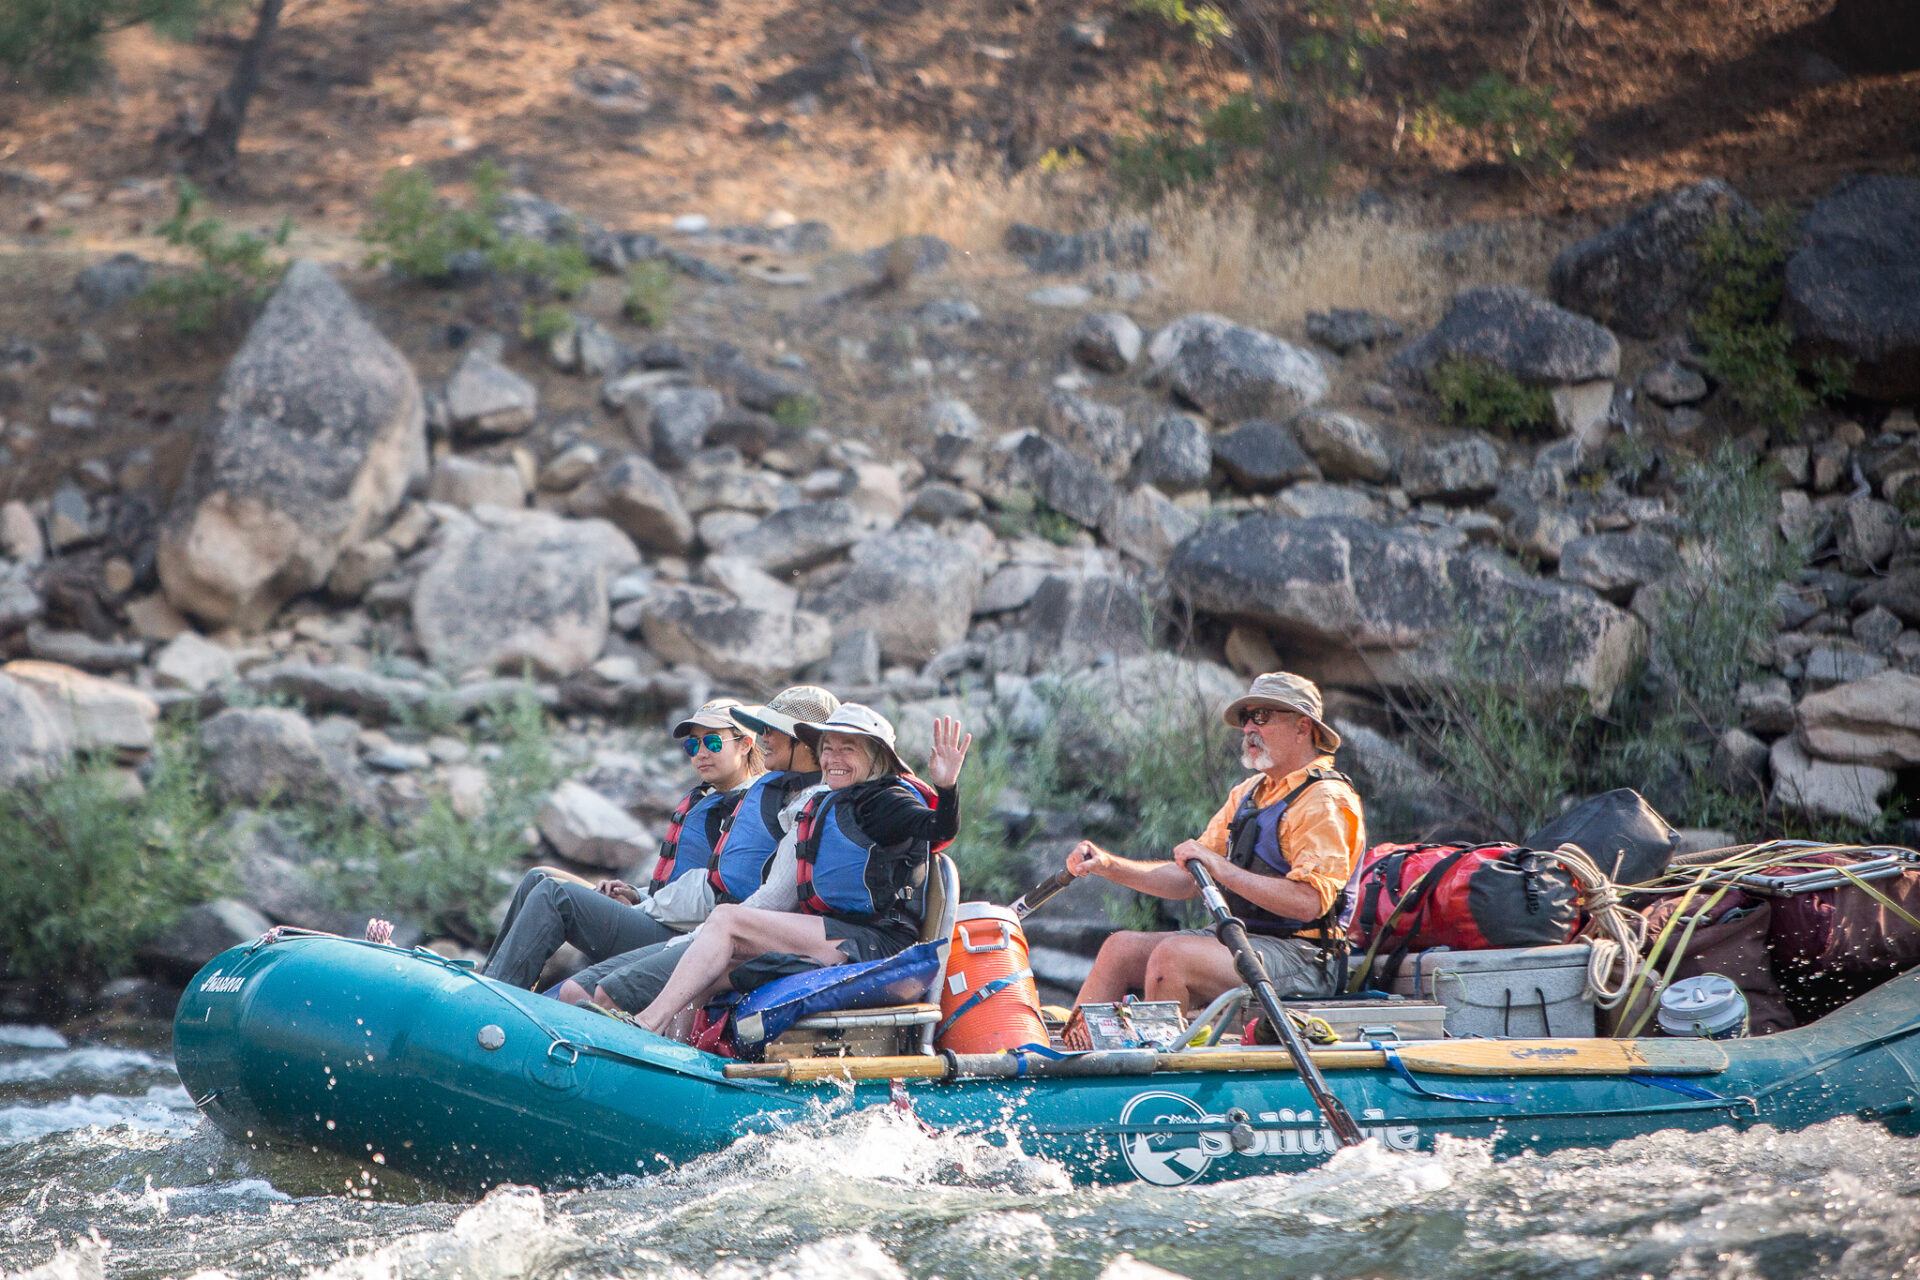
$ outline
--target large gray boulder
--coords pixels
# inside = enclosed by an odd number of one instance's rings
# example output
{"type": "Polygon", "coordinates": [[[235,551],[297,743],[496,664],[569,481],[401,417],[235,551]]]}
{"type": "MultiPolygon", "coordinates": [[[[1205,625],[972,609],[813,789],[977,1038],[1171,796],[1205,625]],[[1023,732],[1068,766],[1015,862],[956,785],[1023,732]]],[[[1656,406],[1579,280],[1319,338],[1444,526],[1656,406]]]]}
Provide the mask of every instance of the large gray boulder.
{"type": "Polygon", "coordinates": [[[1636,589],[1667,576],[1681,566],[1678,552],[1670,540],[1649,531],[1605,532],[1566,541],[1559,550],[1558,575],[1563,580],[1584,586],[1618,603],[1626,603],[1636,589]]]}
{"type": "Polygon", "coordinates": [[[1250,493],[1269,493],[1295,482],[1321,479],[1321,471],[1301,448],[1287,427],[1271,421],[1254,420],[1211,439],[1213,463],[1237,489],[1250,493]]]}
{"type": "Polygon", "coordinates": [[[1096,528],[1117,493],[1115,487],[1092,462],[1054,440],[1037,432],[1026,432],[1011,452],[1007,472],[1008,482],[1027,487],[1049,507],[1087,528],[1096,528]]]}
{"type": "Polygon", "coordinates": [[[623,871],[650,872],[653,855],[657,853],[658,839],[618,804],[578,781],[565,781],[548,796],[535,816],[535,827],[560,856],[592,866],[623,871]]]}
{"type": "Polygon", "coordinates": [[[1411,381],[1423,377],[1440,364],[1457,359],[1481,360],[1529,385],[1583,383],[1617,376],[1621,352],[1615,335],[1593,321],[1545,301],[1516,285],[1473,287],[1454,295],[1439,325],[1392,357],[1394,371],[1411,381]]]}
{"type": "Polygon", "coordinates": [[[1401,463],[1401,483],[1409,497],[1461,502],[1483,499],[1494,492],[1500,481],[1500,457],[1492,443],[1482,436],[1474,436],[1422,446],[1408,451],[1401,463]]]}
{"type": "Polygon", "coordinates": [[[1175,320],[1157,332],[1148,347],[1149,383],[1167,387],[1176,397],[1218,421],[1265,416],[1283,418],[1324,398],[1330,390],[1329,377],[1318,356],[1272,335],[1209,313],[1193,313],[1175,320]]]}
{"type": "Polygon", "coordinates": [[[1140,485],[1116,493],[1101,516],[1099,526],[1101,536],[1110,545],[1133,556],[1154,569],[1163,569],[1175,546],[1198,529],[1199,519],[1193,513],[1177,505],[1152,485],[1140,485]]]}
{"type": "Polygon", "coordinates": [[[327,804],[339,802],[351,791],[352,762],[343,751],[322,743],[307,718],[291,709],[268,707],[226,709],[205,722],[200,728],[200,744],[215,797],[225,804],[257,805],[277,800],[327,804]]]}
{"type": "Polygon", "coordinates": [[[33,582],[32,573],[27,565],[12,561],[0,560],[0,636],[8,635],[36,621],[43,613],[44,603],[33,582]]]}
{"type": "Polygon", "coordinates": [[[1392,473],[1394,457],[1373,425],[1357,417],[1329,409],[1315,408],[1296,415],[1289,424],[1296,440],[1329,480],[1385,481],[1392,473]]]}
{"type": "Polygon", "coordinates": [[[1037,588],[1027,609],[1026,624],[1032,642],[1036,667],[1060,671],[1072,671],[1151,651],[1153,616],[1144,586],[1133,578],[1111,574],[1062,573],[1046,577],[1037,588]]]}
{"type": "Polygon", "coordinates": [[[1160,651],[1121,656],[1108,665],[1075,672],[1060,680],[1053,708],[1062,749],[1059,764],[1068,779],[1110,785],[1146,736],[1226,734],[1219,716],[1226,703],[1245,691],[1245,682],[1224,666],[1160,651]]]}
{"type": "Polygon", "coordinates": [[[0,672],[0,787],[43,776],[63,764],[71,757],[73,747],[72,722],[55,714],[32,686],[0,672]]]}
{"type": "Polygon", "coordinates": [[[1057,389],[1048,396],[1045,415],[1047,429],[1085,458],[1089,459],[1110,479],[1117,479],[1126,473],[1140,447],[1141,434],[1118,407],[1057,389]]]}
{"type": "Polygon", "coordinates": [[[1699,246],[1702,236],[1723,221],[1757,218],[1754,208],[1721,179],[1709,179],[1664,195],[1637,210],[1624,221],[1563,249],[1550,270],[1550,294],[1556,303],[1633,337],[1651,339],[1686,324],[1688,310],[1699,302],[1713,282],[1703,279],[1699,246]]]}
{"type": "Polygon", "coordinates": [[[538,409],[538,388],[499,360],[492,350],[477,345],[465,355],[446,386],[446,405],[454,430],[462,435],[477,438],[495,438],[518,434],[534,424],[538,409]]]}
{"type": "Polygon", "coordinates": [[[203,431],[160,535],[157,566],[169,603],[216,626],[261,627],[287,599],[322,585],[343,549],[366,538],[397,507],[411,480],[426,473],[424,409],[418,381],[406,360],[366,319],[326,269],[305,259],[293,264],[225,373],[216,402],[216,418],[203,431]]]}
{"type": "Polygon", "coordinates": [[[1773,742],[1769,760],[1774,783],[1772,798],[1777,807],[1819,818],[1836,818],[1862,826],[1874,826],[1880,821],[1882,798],[1894,787],[1894,772],[1874,765],[1832,762],[1811,758],[1792,735],[1773,742]]]}
{"type": "Polygon", "coordinates": [[[966,545],[942,537],[927,525],[913,524],[867,538],[852,548],[848,572],[826,589],[802,595],[802,606],[827,616],[837,634],[862,628],[873,631],[885,660],[921,665],[937,653],[962,641],[981,589],[982,575],[978,555],[966,545]]]}
{"type": "Polygon", "coordinates": [[[84,752],[110,752],[127,759],[138,759],[153,747],[159,712],[158,705],[149,695],[127,684],[92,675],[58,663],[35,660],[16,660],[0,668],[1,673],[36,692],[54,718],[62,723],[74,750],[84,752]]]}
{"type": "Polygon", "coordinates": [[[609,628],[608,584],[617,574],[640,565],[640,555],[627,535],[604,520],[569,520],[544,512],[485,509],[471,516],[449,513],[442,517],[431,562],[419,578],[411,600],[414,635],[432,662],[442,670],[518,673],[524,666],[553,679],[575,674],[600,656],[609,628]]]}
{"type": "Polygon", "coordinates": [[[1920,395],[1920,177],[1856,176],[1843,180],[1812,207],[1801,229],[1801,246],[1787,262],[1782,317],[1794,332],[1797,350],[1808,356],[1834,356],[1853,362],[1852,392],[1880,401],[1907,402],[1920,395]]]}
{"type": "Polygon", "coordinates": [[[1134,479],[1152,485],[1169,494],[1178,494],[1205,488],[1211,473],[1212,461],[1211,444],[1205,423],[1189,414],[1175,413],[1162,418],[1148,434],[1135,460],[1134,479]]]}
{"type": "Polygon", "coordinates": [[[666,554],[684,554],[692,545],[695,527],[672,482],[641,454],[630,453],[614,461],[598,478],[607,516],[643,549],[666,554]]]}
{"type": "Polygon", "coordinates": [[[140,946],[139,953],[143,960],[183,980],[195,973],[214,957],[231,948],[255,940],[271,928],[271,922],[253,907],[233,899],[222,899],[188,907],[164,930],[140,946]]]}
{"type": "Polygon", "coordinates": [[[1170,589],[1196,609],[1228,619],[1255,623],[1292,642],[1288,652],[1314,657],[1328,674],[1351,673],[1362,684],[1370,673],[1385,678],[1449,678],[1453,642],[1461,626],[1497,631],[1519,617],[1532,619],[1528,660],[1543,686],[1583,689],[1597,709],[1608,705],[1645,647],[1641,622],[1581,588],[1534,579],[1489,552],[1457,549],[1436,539],[1346,518],[1300,520],[1258,513],[1235,522],[1209,525],[1177,549],[1166,571],[1170,589]],[[1370,659],[1355,665],[1355,650],[1370,659]]]}
{"type": "Polygon", "coordinates": [[[1899,769],[1920,763],[1920,677],[1903,671],[1887,670],[1804,697],[1794,710],[1795,730],[1801,746],[1816,758],[1899,769]]]}
{"type": "Polygon", "coordinates": [[[665,663],[694,663],[719,679],[744,682],[755,687],[780,683],[804,666],[826,659],[832,651],[832,634],[826,619],[805,610],[763,608],[739,602],[724,592],[699,587],[678,586],[651,593],[639,609],[639,628],[648,647],[665,663]]]}
{"type": "Polygon", "coordinates": [[[804,571],[835,558],[869,533],[869,526],[846,500],[837,498],[801,504],[775,511],[755,526],[725,539],[714,551],[725,556],[745,559],[764,571],[774,575],[804,571]]]}

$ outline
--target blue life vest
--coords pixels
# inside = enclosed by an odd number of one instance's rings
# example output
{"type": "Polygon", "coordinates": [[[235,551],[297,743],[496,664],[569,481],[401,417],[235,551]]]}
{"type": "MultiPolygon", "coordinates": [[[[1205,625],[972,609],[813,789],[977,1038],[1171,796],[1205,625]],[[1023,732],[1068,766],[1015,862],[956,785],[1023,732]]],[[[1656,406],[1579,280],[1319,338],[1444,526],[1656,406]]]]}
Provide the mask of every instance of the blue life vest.
{"type": "MultiPolygon", "coordinates": [[[[1317,768],[1309,770],[1306,780],[1276,802],[1261,808],[1254,803],[1261,786],[1250,787],[1231,819],[1228,836],[1228,859],[1237,867],[1283,878],[1293,869],[1280,844],[1279,824],[1290,806],[1305,790],[1321,781],[1333,780],[1352,785],[1346,776],[1334,770],[1317,768]]],[[[1317,926],[1324,928],[1339,907],[1315,920],[1299,920],[1272,912],[1223,887],[1223,892],[1234,915],[1240,918],[1250,934],[1289,936],[1317,926]]]]}
{"type": "Polygon", "coordinates": [[[931,850],[926,839],[912,839],[884,846],[861,829],[854,815],[854,800],[876,787],[900,787],[921,803],[921,793],[902,778],[890,777],[818,794],[803,809],[796,823],[797,884],[802,911],[862,923],[896,923],[918,928],[920,911],[919,892],[924,885],[931,850]]]}
{"type": "Polygon", "coordinates": [[[750,784],[726,826],[723,840],[707,872],[717,902],[740,902],[760,887],[786,829],[780,823],[780,813],[796,791],[819,781],[819,772],[804,773],[789,770],[768,772],[750,784]]]}
{"type": "Polygon", "coordinates": [[[651,888],[658,889],[687,873],[706,870],[726,819],[741,799],[742,789],[721,793],[705,782],[690,790],[680,803],[669,823],[653,872],[651,888]]]}

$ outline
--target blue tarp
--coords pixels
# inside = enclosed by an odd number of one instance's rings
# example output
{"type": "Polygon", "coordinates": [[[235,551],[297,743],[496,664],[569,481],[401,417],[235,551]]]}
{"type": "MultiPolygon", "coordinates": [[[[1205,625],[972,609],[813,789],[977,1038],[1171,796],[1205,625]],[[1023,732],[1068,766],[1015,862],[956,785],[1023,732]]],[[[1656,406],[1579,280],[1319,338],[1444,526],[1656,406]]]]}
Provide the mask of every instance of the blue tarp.
{"type": "Polygon", "coordinates": [[[765,984],[739,999],[733,1010],[736,1046],[742,1057],[757,1058],[766,1044],[788,1030],[797,1020],[814,1014],[924,1002],[928,999],[947,941],[917,944],[885,959],[836,966],[800,973],[765,984]]]}

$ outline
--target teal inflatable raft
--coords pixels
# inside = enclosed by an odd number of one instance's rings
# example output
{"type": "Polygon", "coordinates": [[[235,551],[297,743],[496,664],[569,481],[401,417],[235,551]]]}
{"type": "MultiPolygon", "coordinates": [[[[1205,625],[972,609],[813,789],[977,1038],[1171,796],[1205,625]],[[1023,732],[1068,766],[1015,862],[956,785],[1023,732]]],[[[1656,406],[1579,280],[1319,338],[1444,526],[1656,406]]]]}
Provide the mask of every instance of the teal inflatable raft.
{"type": "MultiPolygon", "coordinates": [[[[868,1059],[878,1078],[834,1083],[826,1060],[749,1068],[490,980],[437,956],[331,937],[302,936],[231,949],[211,962],[192,982],[176,1014],[175,1055],[181,1078],[201,1111],[233,1138],[261,1145],[314,1144],[464,1189],[506,1182],[560,1185],[590,1177],[648,1174],[819,1114],[819,1105],[890,1105],[903,1095],[921,1121],[938,1128],[1014,1133],[1026,1152],[1057,1160],[1083,1182],[1177,1184],[1300,1170],[1328,1158],[1336,1143],[1280,1050],[1134,1051],[1089,1058],[868,1059]],[[788,1078],[743,1078],[742,1072],[779,1072],[788,1078]]],[[[1334,1091],[1367,1133],[1391,1150],[1429,1149],[1441,1134],[1491,1140],[1498,1154],[1602,1145],[1650,1131],[1764,1124],[1791,1130],[1847,1115],[1879,1120],[1900,1134],[1920,1134],[1920,971],[1893,980],[1812,1026],[1766,1038],[1730,1041],[1437,1041],[1425,1045],[1336,1047],[1316,1052],[1334,1091]]]]}

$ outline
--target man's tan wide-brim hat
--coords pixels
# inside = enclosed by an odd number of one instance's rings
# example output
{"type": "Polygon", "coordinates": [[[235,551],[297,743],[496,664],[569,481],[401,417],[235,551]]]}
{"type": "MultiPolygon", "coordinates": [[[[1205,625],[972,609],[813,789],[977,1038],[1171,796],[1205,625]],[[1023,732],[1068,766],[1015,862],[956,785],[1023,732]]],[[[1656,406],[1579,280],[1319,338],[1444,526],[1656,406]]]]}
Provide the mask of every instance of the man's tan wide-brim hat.
{"type": "Polygon", "coordinates": [[[1317,686],[1310,680],[1285,672],[1259,674],[1253,681],[1247,693],[1229,703],[1222,714],[1225,723],[1236,730],[1242,728],[1242,714],[1250,708],[1269,707],[1295,712],[1306,716],[1315,726],[1321,749],[1329,755],[1341,746],[1341,736],[1323,721],[1323,701],[1317,686]]]}
{"type": "Polygon", "coordinates": [[[856,703],[843,703],[825,720],[814,723],[803,722],[796,726],[798,736],[818,755],[820,739],[825,732],[832,732],[865,737],[879,744],[892,773],[908,773],[908,769],[897,753],[895,729],[886,718],[864,705],[856,703]]]}

